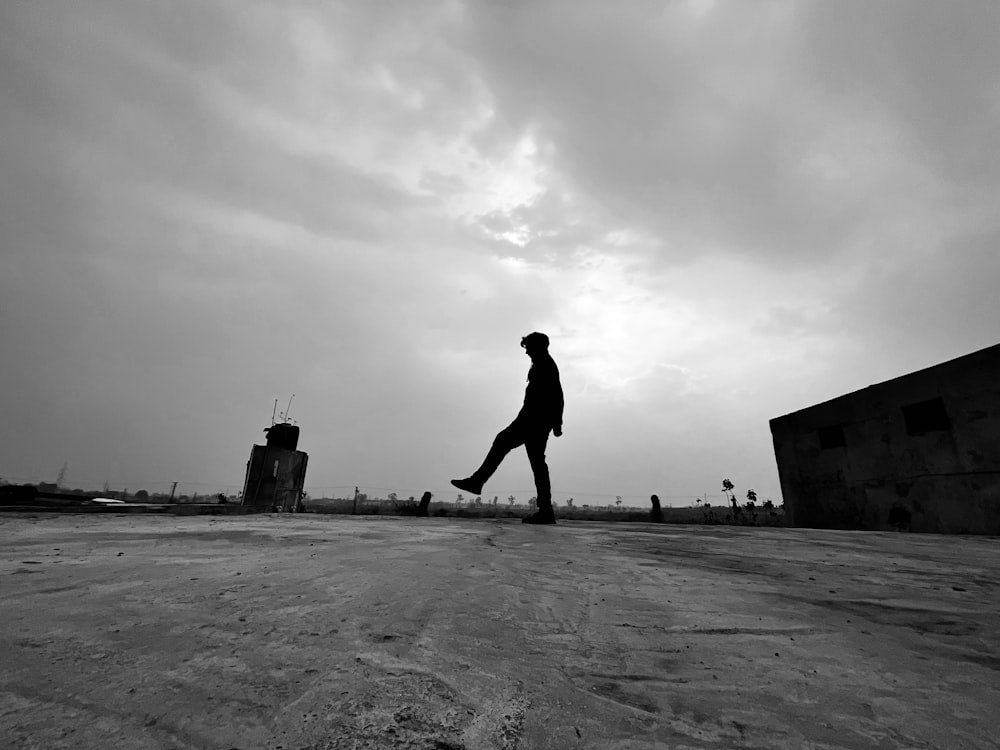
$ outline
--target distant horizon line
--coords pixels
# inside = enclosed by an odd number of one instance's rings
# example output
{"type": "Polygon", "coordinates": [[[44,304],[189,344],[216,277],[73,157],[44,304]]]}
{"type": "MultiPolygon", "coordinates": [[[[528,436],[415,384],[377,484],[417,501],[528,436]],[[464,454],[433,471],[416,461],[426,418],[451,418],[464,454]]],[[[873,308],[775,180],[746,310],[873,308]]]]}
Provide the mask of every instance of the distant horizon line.
{"type": "MultiPolygon", "coordinates": [[[[535,490],[522,489],[516,490],[506,489],[478,495],[466,495],[451,488],[440,490],[423,490],[401,497],[401,492],[392,488],[365,487],[361,485],[329,485],[304,488],[304,492],[314,500],[324,499],[333,500],[341,499],[352,500],[355,487],[369,501],[392,501],[387,494],[397,494],[396,502],[407,501],[427,491],[431,492],[435,502],[458,505],[457,495],[462,495],[464,505],[478,497],[484,499],[483,504],[492,505],[491,497],[498,498],[498,504],[507,503],[511,495],[515,496],[515,504],[526,504],[535,494],[535,490]],[[372,495],[373,491],[388,491],[386,495],[372,495]],[[326,493],[343,489],[343,495],[326,493]]],[[[135,483],[136,489],[131,489],[125,484],[119,489],[112,487],[87,489],[49,481],[8,476],[0,478],[2,484],[49,485],[61,490],[91,494],[108,493],[125,493],[134,497],[137,492],[145,491],[150,495],[170,495],[170,489],[149,491],[147,487],[153,484],[170,487],[174,482],[135,483]]],[[[623,507],[647,507],[651,501],[651,496],[628,494],[583,493],[567,491],[553,491],[553,499],[564,506],[567,499],[588,498],[599,498],[597,502],[591,500],[577,505],[615,506],[619,497],[623,507]]],[[[692,507],[711,499],[711,504],[729,504],[729,498],[720,491],[698,495],[668,495],[655,493],[663,507],[692,507]],[[669,501],[682,501],[678,505],[669,501]]],[[[210,497],[221,493],[228,497],[239,495],[240,490],[231,490],[235,485],[226,485],[228,492],[224,492],[216,485],[205,483],[186,483],[178,482],[175,496],[179,498],[199,495],[210,497]],[[191,491],[183,491],[184,485],[210,488],[191,491]]],[[[758,501],[762,503],[769,498],[765,496],[758,501]]]]}

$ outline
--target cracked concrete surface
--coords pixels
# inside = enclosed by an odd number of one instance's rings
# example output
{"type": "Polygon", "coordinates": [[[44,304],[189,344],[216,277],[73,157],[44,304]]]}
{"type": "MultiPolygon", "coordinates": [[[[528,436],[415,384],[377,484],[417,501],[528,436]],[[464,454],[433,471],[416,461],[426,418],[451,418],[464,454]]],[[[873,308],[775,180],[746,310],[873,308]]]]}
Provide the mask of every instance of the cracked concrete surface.
{"type": "Polygon", "coordinates": [[[570,522],[536,528],[513,522],[299,515],[207,517],[6,514],[0,517],[0,649],[0,746],[7,748],[269,748],[323,750],[338,748],[504,748],[996,748],[1000,730],[1000,556],[997,538],[797,530],[570,522]]]}

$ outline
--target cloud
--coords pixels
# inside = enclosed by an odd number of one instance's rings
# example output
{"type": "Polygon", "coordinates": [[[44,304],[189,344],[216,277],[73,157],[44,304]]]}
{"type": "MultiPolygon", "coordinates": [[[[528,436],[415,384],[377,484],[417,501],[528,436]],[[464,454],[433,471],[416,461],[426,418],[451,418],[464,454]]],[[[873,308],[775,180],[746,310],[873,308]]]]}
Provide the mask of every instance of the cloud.
{"type": "Polygon", "coordinates": [[[988,40],[992,7],[944,22],[949,44],[930,48],[920,40],[932,37],[944,12],[926,4],[885,4],[868,9],[776,2],[706,11],[696,4],[635,5],[624,11],[597,3],[574,4],[572,14],[560,3],[482,5],[474,18],[483,76],[506,112],[550,146],[556,171],[609,213],[612,222],[651,234],[660,240],[650,248],[650,262],[677,263],[705,253],[740,253],[777,265],[821,261],[847,253],[868,235],[884,232],[923,213],[962,212],[969,194],[956,188],[967,178],[953,172],[960,164],[991,186],[978,200],[993,198],[997,174],[983,165],[994,160],[996,140],[996,77],[978,73],[996,69],[996,52],[988,40]],[[965,154],[984,154],[975,166],[965,154]]]}
{"type": "MultiPolygon", "coordinates": [[[[21,433],[3,432],[6,476],[52,474],[67,459],[85,479],[242,481],[241,468],[270,406],[294,392],[313,486],[388,485],[408,495],[440,487],[482,451],[519,405],[527,363],[516,344],[531,329],[549,332],[567,391],[567,435],[549,448],[559,485],[595,495],[701,494],[716,474],[750,477],[763,494],[777,495],[767,418],[995,342],[997,315],[989,303],[996,264],[1000,98],[993,4],[969,3],[956,10],[922,2],[837,5],[776,0],[748,6],[707,2],[639,3],[617,8],[598,2],[413,3],[181,2],[165,8],[106,0],[72,4],[20,3],[0,7],[0,289],[6,360],[0,387],[18,394],[10,423],[30,425],[21,433]]],[[[526,469],[514,459],[494,482],[499,489],[524,486],[526,469]]]]}

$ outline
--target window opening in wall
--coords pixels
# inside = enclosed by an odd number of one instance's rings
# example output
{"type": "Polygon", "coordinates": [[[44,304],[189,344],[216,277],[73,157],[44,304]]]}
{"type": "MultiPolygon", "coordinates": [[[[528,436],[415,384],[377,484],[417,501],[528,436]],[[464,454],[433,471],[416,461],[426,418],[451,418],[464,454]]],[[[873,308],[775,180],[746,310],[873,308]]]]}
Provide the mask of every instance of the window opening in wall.
{"type": "Polygon", "coordinates": [[[819,428],[817,431],[821,450],[832,449],[846,446],[846,442],[842,425],[836,425],[819,428]]]}
{"type": "Polygon", "coordinates": [[[919,435],[934,431],[951,430],[951,425],[943,401],[939,396],[927,400],[908,405],[903,405],[902,410],[908,435],[919,435]]]}

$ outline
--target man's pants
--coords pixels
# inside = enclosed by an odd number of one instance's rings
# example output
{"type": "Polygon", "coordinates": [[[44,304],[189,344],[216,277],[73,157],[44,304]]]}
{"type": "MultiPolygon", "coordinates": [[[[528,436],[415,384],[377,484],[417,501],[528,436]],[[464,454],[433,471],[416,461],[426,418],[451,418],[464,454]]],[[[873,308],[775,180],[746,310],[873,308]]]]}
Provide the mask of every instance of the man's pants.
{"type": "Polygon", "coordinates": [[[524,444],[533,474],[537,492],[537,503],[539,508],[551,507],[551,491],[549,473],[545,458],[545,452],[550,428],[539,426],[517,418],[497,435],[482,465],[471,477],[478,483],[484,484],[495,472],[508,453],[524,444]]]}

